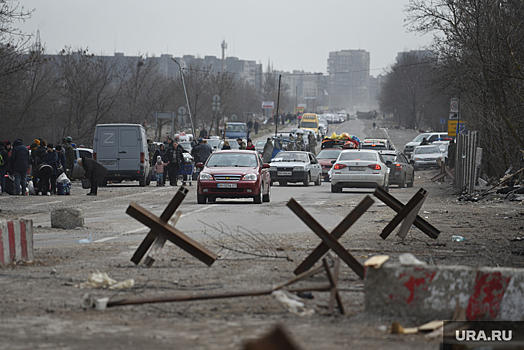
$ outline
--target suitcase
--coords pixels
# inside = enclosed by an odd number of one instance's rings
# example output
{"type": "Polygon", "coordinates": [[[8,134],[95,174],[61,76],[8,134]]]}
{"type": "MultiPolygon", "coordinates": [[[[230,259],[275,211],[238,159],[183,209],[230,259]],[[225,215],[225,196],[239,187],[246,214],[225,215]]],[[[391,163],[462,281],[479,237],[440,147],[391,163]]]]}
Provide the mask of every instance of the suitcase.
{"type": "Polygon", "coordinates": [[[71,187],[71,183],[60,183],[60,182],[56,184],[57,191],[57,195],[70,195],[71,187]]]}
{"type": "Polygon", "coordinates": [[[10,195],[14,195],[15,193],[14,176],[6,175],[5,176],[5,192],[9,194],[10,195]]]}
{"type": "Polygon", "coordinates": [[[82,181],[82,188],[85,189],[91,189],[91,183],[90,179],[86,178],[83,178],[82,181]]]}

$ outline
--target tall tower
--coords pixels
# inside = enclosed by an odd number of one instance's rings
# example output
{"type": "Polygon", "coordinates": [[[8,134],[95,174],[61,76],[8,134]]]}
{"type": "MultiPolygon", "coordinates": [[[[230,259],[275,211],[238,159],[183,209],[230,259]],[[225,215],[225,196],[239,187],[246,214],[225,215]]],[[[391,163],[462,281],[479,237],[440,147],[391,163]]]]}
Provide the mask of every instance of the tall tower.
{"type": "Polygon", "coordinates": [[[225,68],[225,51],[227,48],[227,44],[224,39],[221,45],[222,51],[222,73],[224,72],[225,68]]]}

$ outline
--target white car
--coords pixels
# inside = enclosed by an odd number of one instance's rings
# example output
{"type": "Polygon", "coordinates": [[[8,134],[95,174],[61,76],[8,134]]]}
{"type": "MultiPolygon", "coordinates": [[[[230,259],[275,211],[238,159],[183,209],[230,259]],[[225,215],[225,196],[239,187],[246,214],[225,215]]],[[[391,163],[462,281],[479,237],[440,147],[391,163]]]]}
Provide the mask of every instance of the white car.
{"type": "Polygon", "coordinates": [[[342,192],[342,188],[373,188],[380,187],[389,192],[389,175],[390,169],[385,163],[378,151],[370,150],[345,150],[340,153],[336,161],[333,161],[333,166],[331,170],[331,192],[335,193],[342,192]]]}
{"type": "Polygon", "coordinates": [[[411,157],[414,162],[414,169],[417,170],[424,167],[438,167],[437,159],[444,160],[444,156],[440,149],[439,149],[438,145],[425,145],[421,146],[417,146],[413,151],[412,157],[411,157]]]}

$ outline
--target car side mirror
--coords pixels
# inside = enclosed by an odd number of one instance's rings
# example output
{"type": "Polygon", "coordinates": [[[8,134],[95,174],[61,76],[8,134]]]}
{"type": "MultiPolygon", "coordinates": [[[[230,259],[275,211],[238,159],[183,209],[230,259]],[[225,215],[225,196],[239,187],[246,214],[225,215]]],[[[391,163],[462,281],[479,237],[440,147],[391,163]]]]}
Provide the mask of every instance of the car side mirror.
{"type": "Polygon", "coordinates": [[[201,162],[200,162],[196,164],[196,168],[203,168],[204,164],[201,162]]]}
{"type": "Polygon", "coordinates": [[[332,160],[331,163],[331,164],[335,164],[336,162],[336,160],[332,160]]]}
{"type": "Polygon", "coordinates": [[[410,160],[410,164],[415,164],[415,161],[414,160],[410,160]]]}
{"type": "Polygon", "coordinates": [[[389,160],[388,159],[385,163],[387,164],[385,165],[389,165],[388,166],[392,164],[393,163],[389,160]]]}
{"type": "Polygon", "coordinates": [[[270,164],[266,163],[263,163],[262,168],[267,169],[265,168],[270,168],[270,164]]]}

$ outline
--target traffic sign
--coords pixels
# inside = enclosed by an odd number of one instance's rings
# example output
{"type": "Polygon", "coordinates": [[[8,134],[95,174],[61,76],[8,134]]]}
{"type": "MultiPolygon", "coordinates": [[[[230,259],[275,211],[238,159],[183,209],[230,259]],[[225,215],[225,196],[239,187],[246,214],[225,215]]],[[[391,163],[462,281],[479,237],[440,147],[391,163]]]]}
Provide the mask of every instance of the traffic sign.
{"type": "Polygon", "coordinates": [[[220,96],[216,94],[212,97],[212,100],[215,102],[219,102],[220,100],[220,96]]]}
{"type": "Polygon", "coordinates": [[[453,113],[458,113],[459,111],[459,99],[457,98],[451,98],[450,108],[450,112],[453,113]]]}
{"type": "Polygon", "coordinates": [[[262,108],[265,109],[274,109],[274,101],[264,101],[266,102],[262,102],[262,108]]]}
{"type": "Polygon", "coordinates": [[[187,111],[186,108],[187,107],[182,106],[180,108],[179,106],[178,113],[180,115],[185,115],[187,111]]]}
{"type": "Polygon", "coordinates": [[[440,119],[440,124],[445,124],[446,122],[447,121],[443,118],[440,119]]]}

